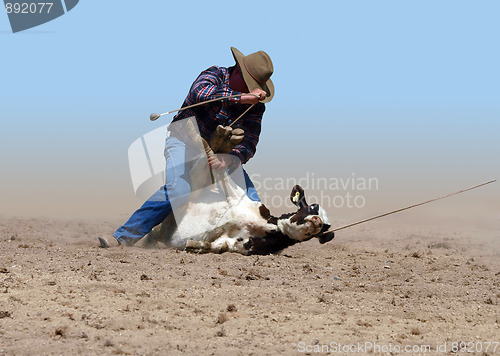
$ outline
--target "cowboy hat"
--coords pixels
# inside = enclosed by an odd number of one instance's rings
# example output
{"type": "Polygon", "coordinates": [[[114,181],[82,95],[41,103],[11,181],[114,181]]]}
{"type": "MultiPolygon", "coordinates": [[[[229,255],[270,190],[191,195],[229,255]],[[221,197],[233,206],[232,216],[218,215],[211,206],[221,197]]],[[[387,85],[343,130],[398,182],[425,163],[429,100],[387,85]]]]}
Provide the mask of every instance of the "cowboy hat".
{"type": "Polygon", "coordinates": [[[274,86],[270,78],[273,73],[273,65],[271,59],[267,53],[263,51],[259,51],[245,56],[237,49],[231,46],[232,53],[236,62],[239,66],[244,81],[249,91],[259,88],[266,91],[267,95],[263,103],[266,103],[271,101],[274,95],[274,86]]]}

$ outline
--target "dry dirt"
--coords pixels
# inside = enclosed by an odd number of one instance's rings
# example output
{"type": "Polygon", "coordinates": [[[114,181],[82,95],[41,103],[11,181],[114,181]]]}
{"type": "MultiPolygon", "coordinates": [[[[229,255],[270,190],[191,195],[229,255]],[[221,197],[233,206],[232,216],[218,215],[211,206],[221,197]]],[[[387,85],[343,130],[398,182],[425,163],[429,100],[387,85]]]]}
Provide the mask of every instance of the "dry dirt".
{"type": "MultiPolygon", "coordinates": [[[[431,349],[426,354],[438,354],[437,345],[446,344],[449,355],[453,342],[468,342],[474,353],[493,355],[494,342],[500,341],[500,248],[492,243],[500,238],[498,230],[482,231],[474,228],[455,230],[394,226],[387,222],[368,224],[337,235],[336,239],[325,245],[310,241],[285,250],[281,255],[244,257],[236,254],[197,255],[165,249],[148,250],[139,246],[131,248],[99,249],[95,237],[102,232],[112,232],[121,220],[66,220],[1,218],[0,223],[0,355],[43,355],[60,354],[103,355],[107,354],[142,355],[244,355],[324,353],[337,354],[335,346],[369,342],[377,344],[380,349],[357,349],[350,354],[375,353],[402,354],[405,346],[429,345],[431,349]]],[[[420,354],[414,351],[405,354],[420,354]]]]}

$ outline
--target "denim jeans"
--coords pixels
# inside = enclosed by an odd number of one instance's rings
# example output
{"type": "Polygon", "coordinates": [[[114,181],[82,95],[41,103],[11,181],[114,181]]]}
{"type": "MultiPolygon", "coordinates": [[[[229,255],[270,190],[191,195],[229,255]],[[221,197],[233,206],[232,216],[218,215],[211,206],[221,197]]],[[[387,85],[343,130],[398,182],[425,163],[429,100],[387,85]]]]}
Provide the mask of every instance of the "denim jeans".
{"type": "MultiPolygon", "coordinates": [[[[172,213],[172,201],[176,207],[181,205],[188,200],[191,190],[189,175],[194,159],[199,153],[192,150],[181,140],[174,136],[169,136],[166,141],[165,152],[166,164],[166,184],[156,192],[137,210],[132,215],[124,225],[117,229],[113,236],[121,243],[127,245],[133,245],[153,229],[153,227],[161,223],[168,215],[172,213]]],[[[260,201],[256,190],[247,173],[243,170],[245,181],[247,195],[251,200],[260,201]]]]}

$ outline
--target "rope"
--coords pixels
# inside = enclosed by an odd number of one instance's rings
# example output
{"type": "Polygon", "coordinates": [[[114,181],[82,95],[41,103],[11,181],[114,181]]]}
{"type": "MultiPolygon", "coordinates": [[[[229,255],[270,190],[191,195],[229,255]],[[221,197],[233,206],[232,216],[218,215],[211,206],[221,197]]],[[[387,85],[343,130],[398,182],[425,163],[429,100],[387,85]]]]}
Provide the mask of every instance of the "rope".
{"type": "Polygon", "coordinates": [[[406,210],[419,206],[438,200],[446,198],[455,195],[489,184],[494,182],[497,180],[492,180],[487,182],[480,184],[449,194],[423,202],[416,204],[403,208],[386,213],[373,217],[359,221],[354,223],[337,228],[331,231],[338,231],[366,222],[382,217],[406,210]]]}
{"type": "Polygon", "coordinates": [[[231,127],[233,125],[242,117],[251,109],[253,108],[255,104],[253,104],[248,108],[233,122],[228,126],[231,127]]]}

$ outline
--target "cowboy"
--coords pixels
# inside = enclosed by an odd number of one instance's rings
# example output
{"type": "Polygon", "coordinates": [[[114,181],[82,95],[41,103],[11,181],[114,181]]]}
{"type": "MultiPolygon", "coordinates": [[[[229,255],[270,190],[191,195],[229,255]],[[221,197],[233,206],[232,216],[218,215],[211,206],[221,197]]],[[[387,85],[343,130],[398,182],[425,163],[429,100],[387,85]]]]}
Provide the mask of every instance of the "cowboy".
{"type": "MultiPolygon", "coordinates": [[[[216,98],[228,97],[228,99],[213,102],[180,111],[173,119],[172,123],[191,117],[195,117],[201,137],[209,143],[218,126],[230,126],[239,116],[239,126],[244,129],[244,138],[228,153],[238,158],[243,165],[254,156],[261,131],[261,122],[265,108],[264,104],[270,102],[274,95],[274,86],[270,78],[273,72],[273,64],[268,54],[262,50],[245,56],[236,48],[230,47],[236,63],[231,68],[212,66],[201,73],[193,83],[182,107],[186,107],[216,98]]],[[[188,178],[190,166],[186,163],[192,161],[197,152],[193,152],[181,134],[172,130],[166,141],[165,149],[166,169],[166,184],[155,193],[111,236],[99,236],[100,246],[105,248],[120,245],[131,246],[151,231],[153,227],[161,223],[172,211],[173,199],[177,205],[186,201],[191,191],[191,186],[188,178]]],[[[230,162],[216,155],[212,155],[207,159],[211,168],[217,170],[227,169],[230,162]]],[[[247,173],[243,170],[247,195],[251,200],[260,201],[255,188],[247,173]]]]}

